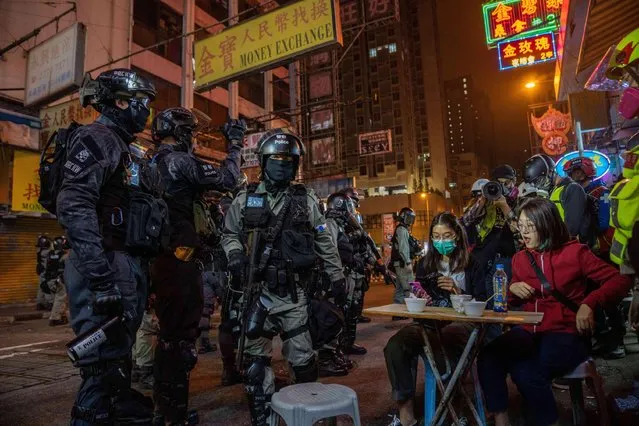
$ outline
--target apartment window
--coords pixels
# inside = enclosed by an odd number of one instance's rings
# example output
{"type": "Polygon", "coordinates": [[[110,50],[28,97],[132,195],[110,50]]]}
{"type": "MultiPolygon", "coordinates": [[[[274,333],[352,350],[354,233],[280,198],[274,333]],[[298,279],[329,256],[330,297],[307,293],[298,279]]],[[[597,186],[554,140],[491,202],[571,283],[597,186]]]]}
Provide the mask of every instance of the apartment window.
{"type": "Polygon", "coordinates": [[[376,173],[380,174],[383,173],[384,173],[385,167],[384,163],[382,162],[378,162],[376,165],[376,173]]]}
{"type": "Polygon", "coordinates": [[[360,59],[360,55],[358,54],[354,54],[353,57],[353,61],[359,61],[360,59]]]}
{"type": "Polygon", "coordinates": [[[377,65],[371,65],[370,68],[371,73],[377,73],[378,69],[377,65]]]}
{"type": "Polygon", "coordinates": [[[239,96],[263,108],[264,106],[264,81],[263,74],[259,73],[240,79],[239,81],[238,88],[239,96]]]}
{"type": "Polygon", "coordinates": [[[399,77],[395,75],[393,75],[391,80],[392,82],[392,84],[398,84],[399,82],[399,77]]]}
{"type": "Polygon", "coordinates": [[[392,28],[391,27],[388,31],[388,36],[394,36],[395,34],[395,30],[392,28]]]}
{"type": "Polygon", "coordinates": [[[401,109],[395,109],[394,112],[394,116],[395,118],[399,118],[401,115],[401,109]]]}
{"type": "Polygon", "coordinates": [[[397,49],[396,43],[392,43],[388,45],[387,46],[389,53],[396,53],[397,49]]]}
{"type": "Polygon", "coordinates": [[[362,86],[359,84],[358,83],[355,87],[355,89],[356,93],[360,93],[362,90],[362,86]]]}
{"type": "Polygon", "coordinates": [[[377,56],[377,48],[373,48],[369,49],[369,58],[376,58],[377,56]]]}
{"type": "MultiPolygon", "coordinates": [[[[197,6],[206,12],[206,13],[220,21],[224,20],[228,18],[228,5],[227,1],[217,0],[195,0],[196,6],[197,6]]],[[[135,0],[136,4],[138,0],[135,0]]]]}
{"type": "Polygon", "coordinates": [[[375,122],[379,122],[381,120],[381,116],[379,112],[375,112],[373,115],[373,119],[375,122]]]}
{"type": "Polygon", "coordinates": [[[354,76],[356,77],[360,77],[361,75],[361,70],[359,69],[355,69],[354,72],[354,76]]]}
{"type": "Polygon", "coordinates": [[[367,174],[367,166],[365,165],[361,165],[359,168],[359,172],[360,176],[366,176],[367,174]]]}
{"type": "Polygon", "coordinates": [[[364,117],[360,116],[359,116],[357,118],[357,123],[359,126],[363,126],[364,122],[364,117]]]}
{"type": "Polygon", "coordinates": [[[400,94],[396,92],[394,92],[392,96],[392,99],[395,101],[399,101],[400,97],[400,94]]]}
{"type": "MultiPolygon", "coordinates": [[[[134,15],[133,38],[133,42],[143,47],[148,47],[161,41],[175,37],[182,34],[182,17],[163,4],[150,0],[136,0],[134,3],[134,15]]],[[[181,66],[182,54],[182,39],[177,39],[167,43],[156,47],[151,51],[181,66]]]]}

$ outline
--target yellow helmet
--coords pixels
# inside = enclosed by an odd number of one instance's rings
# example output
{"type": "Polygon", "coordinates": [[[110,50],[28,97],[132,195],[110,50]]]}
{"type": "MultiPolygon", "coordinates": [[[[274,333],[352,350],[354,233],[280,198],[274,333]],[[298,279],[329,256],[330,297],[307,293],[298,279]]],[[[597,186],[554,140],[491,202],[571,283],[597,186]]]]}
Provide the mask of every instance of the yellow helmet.
{"type": "Polygon", "coordinates": [[[637,28],[627,35],[618,43],[614,52],[610,60],[606,74],[608,78],[619,80],[623,78],[624,69],[631,66],[639,65],[639,28],[637,28]]]}

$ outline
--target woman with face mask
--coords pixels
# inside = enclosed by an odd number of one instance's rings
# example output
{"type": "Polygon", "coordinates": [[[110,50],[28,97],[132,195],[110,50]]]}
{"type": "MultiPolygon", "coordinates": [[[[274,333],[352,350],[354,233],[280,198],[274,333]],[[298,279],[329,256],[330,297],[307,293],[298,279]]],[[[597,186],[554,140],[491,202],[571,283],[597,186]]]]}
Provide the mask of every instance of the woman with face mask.
{"type": "MultiPolygon", "coordinates": [[[[470,294],[477,300],[485,300],[487,293],[483,270],[479,264],[469,252],[466,234],[463,227],[452,213],[444,212],[434,217],[431,225],[427,255],[418,261],[416,269],[416,278],[433,299],[434,303],[440,306],[450,306],[450,294],[470,294]]],[[[400,418],[394,417],[391,426],[410,426],[418,424],[414,414],[414,400],[418,357],[423,353],[426,335],[434,334],[435,330],[425,322],[416,321],[402,329],[390,339],[384,351],[388,373],[392,388],[392,397],[398,404],[400,418]]],[[[450,359],[457,359],[461,354],[473,327],[466,323],[453,323],[441,328],[441,343],[450,359]]],[[[437,359],[438,367],[444,369],[444,359],[437,359]]],[[[434,347],[435,357],[441,356],[441,349],[434,347]]],[[[433,345],[439,339],[428,339],[433,345]]]]}

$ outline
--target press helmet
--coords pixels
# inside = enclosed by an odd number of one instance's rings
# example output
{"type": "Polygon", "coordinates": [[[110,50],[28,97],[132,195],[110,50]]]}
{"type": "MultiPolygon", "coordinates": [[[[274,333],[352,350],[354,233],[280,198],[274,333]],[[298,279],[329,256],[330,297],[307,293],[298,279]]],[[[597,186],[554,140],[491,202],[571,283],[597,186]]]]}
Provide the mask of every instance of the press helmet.
{"type": "Polygon", "coordinates": [[[573,171],[580,169],[584,174],[587,178],[591,179],[596,176],[596,169],[594,163],[590,158],[584,157],[578,157],[568,161],[564,164],[563,169],[567,176],[570,176],[573,171]]]}
{"type": "Polygon", "coordinates": [[[482,190],[485,184],[486,184],[490,181],[489,180],[484,178],[480,178],[474,182],[471,189],[471,193],[473,197],[476,197],[482,194],[482,190]]]}
{"type": "Polygon", "coordinates": [[[493,180],[496,180],[502,178],[514,180],[516,179],[516,173],[514,169],[510,165],[506,164],[503,164],[496,167],[492,172],[491,176],[493,180]]]}
{"type": "Polygon", "coordinates": [[[157,144],[161,143],[166,137],[173,137],[176,141],[176,150],[188,152],[192,152],[193,148],[193,134],[198,124],[198,119],[190,110],[180,107],[175,107],[163,110],[153,119],[152,128],[152,135],[153,141],[157,144]]]}
{"type": "Polygon", "coordinates": [[[155,99],[157,92],[152,82],[137,72],[129,69],[112,69],[101,73],[94,81],[89,73],[85,74],[83,82],[79,92],[79,99],[82,106],[85,107],[90,105],[100,113],[102,110],[103,106],[112,104],[117,99],[125,100],[129,101],[135,99],[143,104],[145,108],[149,109],[149,102],[155,99]],[[146,98],[135,98],[139,91],[148,97],[146,98]]]}
{"type": "Polygon", "coordinates": [[[548,192],[552,189],[556,175],[555,162],[548,155],[542,154],[536,154],[527,160],[524,165],[524,181],[531,184],[537,188],[548,192]]]}
{"type": "Polygon", "coordinates": [[[271,179],[276,180],[269,176],[266,170],[266,163],[270,156],[277,155],[291,156],[293,163],[293,180],[299,166],[301,156],[305,155],[305,148],[300,138],[286,129],[278,128],[265,133],[258,142],[257,154],[262,172],[271,179]]]}
{"type": "Polygon", "coordinates": [[[415,217],[416,217],[415,213],[413,209],[408,207],[403,207],[400,211],[396,216],[398,221],[404,225],[407,226],[411,226],[415,221],[415,217]]]}

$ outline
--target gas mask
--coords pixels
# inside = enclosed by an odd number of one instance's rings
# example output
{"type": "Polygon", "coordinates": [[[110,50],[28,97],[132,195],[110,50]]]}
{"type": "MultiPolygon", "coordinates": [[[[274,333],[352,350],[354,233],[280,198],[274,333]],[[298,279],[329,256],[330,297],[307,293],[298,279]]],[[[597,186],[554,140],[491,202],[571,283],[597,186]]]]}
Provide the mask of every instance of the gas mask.
{"type": "Polygon", "coordinates": [[[128,101],[128,107],[125,109],[121,109],[116,106],[104,106],[101,112],[117,124],[123,127],[128,133],[135,134],[139,133],[144,130],[150,111],[147,105],[150,103],[150,99],[146,98],[142,99],[133,98],[128,101]]]}
{"type": "Polygon", "coordinates": [[[280,160],[276,160],[272,158],[268,158],[266,162],[265,168],[265,172],[269,179],[275,183],[288,183],[292,181],[295,177],[296,169],[295,165],[293,161],[280,160]]]}

